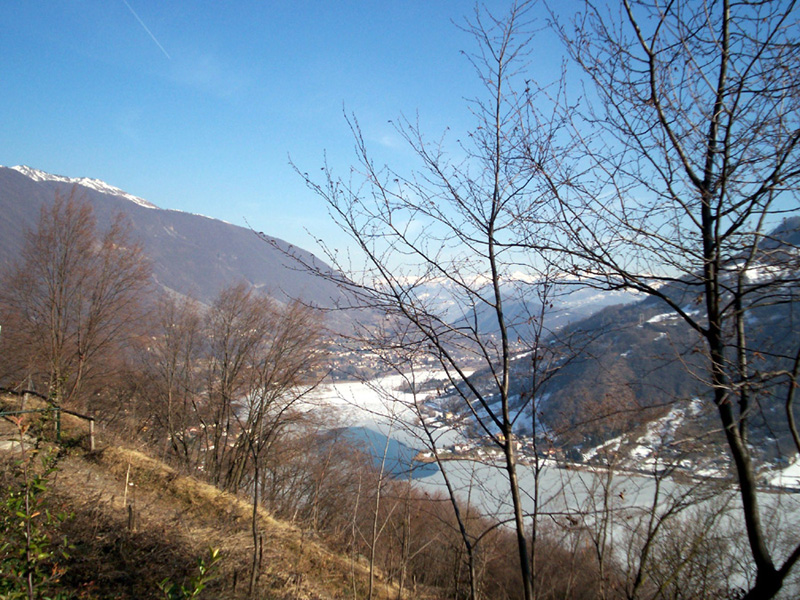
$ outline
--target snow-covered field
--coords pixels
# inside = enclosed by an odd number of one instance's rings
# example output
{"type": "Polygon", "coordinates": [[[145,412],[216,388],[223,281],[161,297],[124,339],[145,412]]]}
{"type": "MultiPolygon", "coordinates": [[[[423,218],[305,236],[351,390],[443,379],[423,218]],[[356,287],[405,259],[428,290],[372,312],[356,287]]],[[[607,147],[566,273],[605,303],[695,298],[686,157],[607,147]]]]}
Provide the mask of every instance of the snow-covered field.
{"type": "Polygon", "coordinates": [[[795,460],[787,467],[781,470],[775,470],[769,478],[769,483],[776,487],[800,490],[800,458],[795,457],[795,460]]]}
{"type": "MultiPolygon", "coordinates": [[[[406,376],[394,375],[365,382],[356,381],[338,382],[322,386],[314,396],[313,403],[337,410],[339,425],[346,427],[366,427],[398,440],[421,451],[427,450],[426,437],[419,423],[419,413],[416,402],[422,402],[429,393],[414,394],[403,389],[410,379],[406,376]]],[[[426,419],[435,431],[438,446],[457,444],[464,439],[459,432],[426,414],[426,419]]],[[[415,384],[419,386],[426,382],[443,379],[443,374],[435,371],[426,371],[415,375],[415,384]]]]}

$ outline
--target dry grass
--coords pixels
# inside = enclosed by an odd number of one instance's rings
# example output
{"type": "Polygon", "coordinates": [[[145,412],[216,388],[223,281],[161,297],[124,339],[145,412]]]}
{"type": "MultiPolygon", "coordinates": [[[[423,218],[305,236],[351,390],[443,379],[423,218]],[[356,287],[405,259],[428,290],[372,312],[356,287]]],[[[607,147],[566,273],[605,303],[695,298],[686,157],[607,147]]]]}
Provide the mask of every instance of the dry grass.
{"type": "MultiPolygon", "coordinates": [[[[252,504],[194,478],[181,475],[167,465],[139,451],[109,446],[91,454],[73,444],[69,452],[63,452],[50,485],[54,506],[75,514],[63,528],[74,547],[62,582],[75,598],[107,598],[140,599],[161,597],[157,583],[166,578],[179,583],[196,573],[197,559],[207,555],[209,547],[220,548],[223,558],[218,567],[216,580],[211,583],[202,597],[220,599],[246,598],[253,546],[251,529],[252,504]]],[[[258,527],[263,540],[257,598],[292,599],[366,598],[368,573],[363,563],[353,564],[350,559],[330,551],[309,533],[274,519],[262,508],[258,514],[258,527]]],[[[61,422],[65,440],[83,440],[86,433],[86,422],[67,417],[61,422]]],[[[397,598],[397,590],[379,583],[376,598],[397,598]]]]}

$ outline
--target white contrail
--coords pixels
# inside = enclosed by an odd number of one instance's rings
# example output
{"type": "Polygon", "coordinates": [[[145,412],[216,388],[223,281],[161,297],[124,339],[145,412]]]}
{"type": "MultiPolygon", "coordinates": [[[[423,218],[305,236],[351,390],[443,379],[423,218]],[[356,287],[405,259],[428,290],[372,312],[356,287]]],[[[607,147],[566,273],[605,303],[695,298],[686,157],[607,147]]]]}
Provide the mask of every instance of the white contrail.
{"type": "Polygon", "coordinates": [[[171,57],[168,53],[160,43],[138,15],[126,0],[123,0],[124,3],[133,15],[151,38],[167,58],[171,60],[171,57]]]}

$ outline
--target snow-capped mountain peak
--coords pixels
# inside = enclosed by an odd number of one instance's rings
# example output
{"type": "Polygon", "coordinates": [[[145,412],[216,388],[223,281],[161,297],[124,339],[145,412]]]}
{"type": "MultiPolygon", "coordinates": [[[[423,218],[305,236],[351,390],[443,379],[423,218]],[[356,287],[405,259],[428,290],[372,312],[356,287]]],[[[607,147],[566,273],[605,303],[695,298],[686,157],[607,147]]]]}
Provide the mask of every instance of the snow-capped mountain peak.
{"type": "Polygon", "coordinates": [[[154,209],[159,207],[141,198],[128,193],[103,181],[86,177],[78,178],[73,178],[52,174],[23,165],[12,166],[12,169],[33,180],[39,182],[51,181],[60,182],[77,185],[103,193],[112,195],[124,198],[144,207],[154,209]]]}

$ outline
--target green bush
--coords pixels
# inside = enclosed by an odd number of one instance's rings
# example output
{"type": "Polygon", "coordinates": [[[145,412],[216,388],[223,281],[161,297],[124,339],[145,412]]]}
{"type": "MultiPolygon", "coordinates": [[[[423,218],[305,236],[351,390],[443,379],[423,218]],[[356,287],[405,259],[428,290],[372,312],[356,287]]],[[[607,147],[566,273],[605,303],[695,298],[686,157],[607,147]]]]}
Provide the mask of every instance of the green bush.
{"type": "Polygon", "coordinates": [[[205,588],[215,577],[214,572],[217,564],[221,558],[219,549],[210,548],[208,559],[198,558],[198,574],[190,579],[188,583],[179,585],[171,582],[168,577],[159,584],[159,589],[163,592],[165,600],[183,600],[199,598],[201,593],[205,588]]]}
{"type": "Polygon", "coordinates": [[[38,452],[26,452],[23,447],[21,459],[12,464],[10,476],[0,495],[0,586],[0,598],[7,600],[22,598],[30,600],[54,600],[69,597],[57,590],[58,583],[65,570],[62,561],[68,558],[69,545],[67,539],[59,533],[60,524],[69,517],[62,513],[53,513],[47,505],[46,495],[49,478],[56,469],[56,458],[50,454],[41,455],[41,469],[34,469],[34,458],[38,452]]]}

